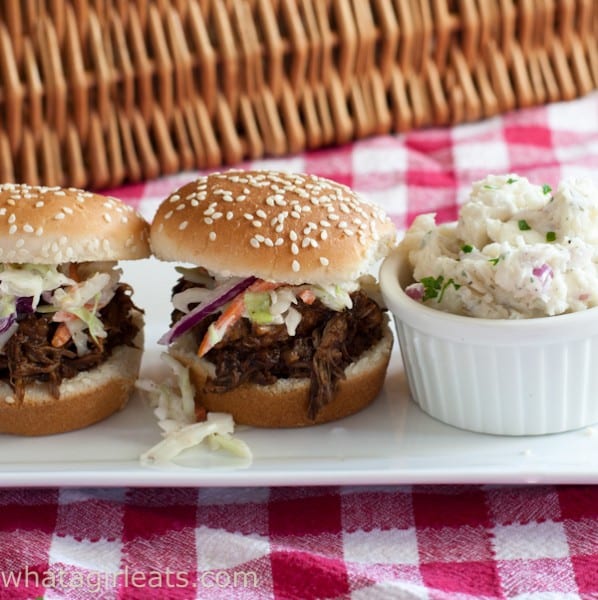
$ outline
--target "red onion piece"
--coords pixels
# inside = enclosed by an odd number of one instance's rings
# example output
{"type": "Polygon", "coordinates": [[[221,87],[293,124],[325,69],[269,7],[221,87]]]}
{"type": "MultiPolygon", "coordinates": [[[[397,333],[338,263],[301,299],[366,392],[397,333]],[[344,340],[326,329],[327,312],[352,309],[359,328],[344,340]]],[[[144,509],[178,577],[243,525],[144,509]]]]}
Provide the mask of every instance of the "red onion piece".
{"type": "Polygon", "coordinates": [[[423,284],[419,283],[413,283],[406,287],[405,290],[406,295],[416,301],[421,302],[423,298],[424,292],[424,288],[423,284]]]}
{"type": "Polygon", "coordinates": [[[197,324],[203,319],[231,300],[251,285],[256,279],[254,276],[243,279],[234,278],[224,283],[213,290],[213,295],[208,296],[205,300],[191,311],[185,315],[178,321],[158,340],[158,344],[164,345],[168,345],[197,324]]]}

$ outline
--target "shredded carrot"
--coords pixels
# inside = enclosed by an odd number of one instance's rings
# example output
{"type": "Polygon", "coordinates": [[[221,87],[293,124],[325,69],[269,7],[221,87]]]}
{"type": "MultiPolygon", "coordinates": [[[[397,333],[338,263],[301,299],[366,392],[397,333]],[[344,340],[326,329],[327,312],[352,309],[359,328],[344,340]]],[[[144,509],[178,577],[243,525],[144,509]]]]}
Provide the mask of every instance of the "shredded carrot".
{"type": "Polygon", "coordinates": [[[51,341],[51,345],[56,348],[63,347],[70,340],[71,334],[65,322],[61,322],[56,329],[51,341]]]}
{"type": "Polygon", "coordinates": [[[305,304],[309,305],[313,304],[316,299],[316,296],[311,289],[305,289],[299,293],[298,296],[305,304]]]}
{"type": "Polygon", "coordinates": [[[223,332],[241,318],[245,310],[244,299],[245,292],[263,292],[273,290],[282,284],[261,280],[257,280],[252,284],[243,292],[236,296],[218,318],[210,327],[204,336],[198,348],[197,354],[200,358],[207,353],[213,346],[210,340],[210,333],[215,332],[223,332]]]}

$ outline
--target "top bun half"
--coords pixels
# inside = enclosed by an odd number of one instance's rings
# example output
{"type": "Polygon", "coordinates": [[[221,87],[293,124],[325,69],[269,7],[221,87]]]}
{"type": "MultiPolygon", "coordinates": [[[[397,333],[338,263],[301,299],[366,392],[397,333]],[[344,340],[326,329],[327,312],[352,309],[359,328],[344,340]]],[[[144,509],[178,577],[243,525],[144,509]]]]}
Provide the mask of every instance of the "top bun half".
{"type": "Polygon", "coordinates": [[[264,279],[292,284],[309,283],[328,284],[354,280],[370,271],[376,261],[386,255],[396,239],[396,228],[381,208],[361,198],[346,186],[312,175],[270,171],[230,171],[208,175],[185,185],[173,193],[160,204],[151,227],[151,244],[154,254],[161,260],[182,262],[202,266],[215,274],[241,277],[254,276],[264,279]]]}
{"type": "Polygon", "coordinates": [[[47,187],[22,184],[2,184],[0,188],[0,262],[50,264],[69,262],[128,260],[144,258],[150,255],[149,238],[149,225],[135,210],[118,199],[72,188],[47,187]]]}

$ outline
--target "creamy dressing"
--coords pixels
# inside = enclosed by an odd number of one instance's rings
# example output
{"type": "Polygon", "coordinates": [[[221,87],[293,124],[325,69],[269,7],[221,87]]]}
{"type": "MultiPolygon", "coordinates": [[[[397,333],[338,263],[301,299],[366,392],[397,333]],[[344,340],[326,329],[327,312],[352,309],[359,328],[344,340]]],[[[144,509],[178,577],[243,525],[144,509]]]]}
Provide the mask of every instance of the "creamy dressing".
{"type": "Polygon", "coordinates": [[[561,182],[555,192],[546,185],[534,185],[525,178],[511,174],[498,176],[491,175],[473,184],[469,199],[460,209],[458,222],[436,225],[434,214],[422,214],[415,219],[402,242],[412,266],[414,283],[405,288],[409,296],[431,307],[453,313],[484,318],[524,318],[549,316],[582,310],[598,305],[598,190],[590,179],[568,179],[561,182]]]}

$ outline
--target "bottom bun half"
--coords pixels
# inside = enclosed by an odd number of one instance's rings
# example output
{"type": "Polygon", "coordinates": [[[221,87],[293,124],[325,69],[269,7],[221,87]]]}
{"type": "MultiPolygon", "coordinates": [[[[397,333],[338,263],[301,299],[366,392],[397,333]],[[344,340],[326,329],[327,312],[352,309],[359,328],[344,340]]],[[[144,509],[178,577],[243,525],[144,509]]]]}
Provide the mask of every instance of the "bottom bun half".
{"type": "Polygon", "coordinates": [[[358,412],[370,404],[379,393],[384,383],[393,341],[391,330],[387,325],[382,339],[353,363],[345,369],[345,379],[339,381],[333,400],[319,411],[314,420],[308,419],[307,410],[310,383],[310,379],[280,379],[271,385],[243,384],[232,390],[222,393],[211,393],[204,390],[206,381],[213,372],[213,366],[207,360],[196,357],[191,336],[184,336],[170,348],[170,354],[189,369],[191,380],[195,387],[197,403],[211,412],[223,412],[231,414],[236,424],[267,428],[289,428],[310,426],[334,421],[358,412]]]}
{"type": "Polygon", "coordinates": [[[105,419],[125,406],[134,389],[139,370],[143,352],[143,320],[140,312],[134,318],[140,329],[135,341],[135,346],[117,346],[107,360],[92,370],[80,373],[72,378],[63,380],[60,386],[60,394],[58,398],[52,397],[48,384],[36,383],[28,385],[22,402],[14,402],[12,388],[5,382],[0,383],[0,432],[28,436],[35,436],[61,433],[83,428],[105,419]]]}

